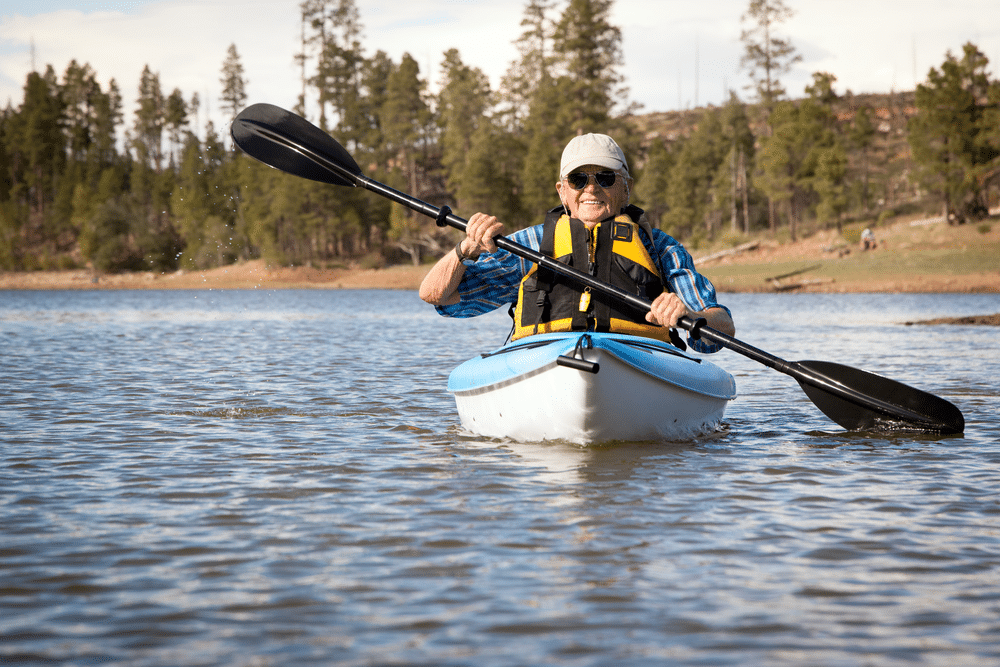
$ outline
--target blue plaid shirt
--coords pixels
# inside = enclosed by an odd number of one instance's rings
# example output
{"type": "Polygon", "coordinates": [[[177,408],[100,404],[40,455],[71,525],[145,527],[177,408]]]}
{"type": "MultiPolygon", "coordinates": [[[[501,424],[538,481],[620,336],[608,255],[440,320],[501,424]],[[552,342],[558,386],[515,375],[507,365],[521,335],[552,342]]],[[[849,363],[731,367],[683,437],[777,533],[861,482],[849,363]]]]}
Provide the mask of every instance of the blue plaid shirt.
{"type": "MultiPolygon", "coordinates": [[[[459,286],[460,301],[456,304],[436,307],[439,313],[447,317],[466,318],[481,315],[517,301],[520,283],[534,263],[499,248],[495,253],[480,255],[476,261],[465,260],[466,270],[459,286]]],[[[658,229],[653,229],[653,247],[651,256],[660,268],[670,291],[676,293],[690,310],[699,311],[719,306],[730,313],[729,309],[717,303],[715,288],[708,279],[696,271],[691,256],[675,239],[658,229]]],[[[510,240],[539,252],[543,230],[543,225],[537,225],[508,235],[510,240]]],[[[694,341],[689,336],[688,341],[692,348],[703,353],[717,352],[722,347],[703,340],[694,341]]]]}

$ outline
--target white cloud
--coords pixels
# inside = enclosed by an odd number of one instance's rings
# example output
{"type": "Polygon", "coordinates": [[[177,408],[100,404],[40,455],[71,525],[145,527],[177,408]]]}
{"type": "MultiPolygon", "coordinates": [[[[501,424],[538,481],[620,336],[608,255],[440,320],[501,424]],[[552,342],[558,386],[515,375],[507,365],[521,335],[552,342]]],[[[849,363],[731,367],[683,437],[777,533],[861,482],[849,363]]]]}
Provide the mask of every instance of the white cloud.
{"type": "MultiPolygon", "coordinates": [[[[71,58],[92,65],[103,85],[114,76],[130,113],[134,107],[139,75],[146,64],[159,73],[165,93],[178,87],[188,99],[194,92],[211,107],[218,128],[222,122],[218,104],[220,70],[229,44],[236,43],[249,81],[249,101],[294,106],[301,87],[293,55],[299,48],[298,0],[147,0],[136,2],[92,2],[64,0],[25,0],[0,10],[0,105],[21,103],[23,83],[31,65],[30,45],[33,41],[38,68],[50,63],[61,76],[71,58]]],[[[909,89],[943,59],[947,49],[958,52],[965,41],[974,41],[994,63],[1000,60],[1000,24],[990,19],[995,13],[993,0],[839,0],[833,2],[791,3],[798,14],[780,29],[804,56],[803,62],[783,81],[790,94],[799,96],[814,71],[829,71],[838,78],[837,91],[886,92],[891,88],[909,89]]],[[[623,30],[626,74],[633,98],[650,112],[724,101],[727,87],[742,93],[746,78],[740,70],[740,17],[747,7],[747,0],[721,0],[700,4],[687,0],[617,0],[612,21],[623,30]]],[[[519,34],[525,0],[357,0],[364,26],[363,43],[369,55],[381,48],[397,61],[407,51],[419,62],[423,76],[436,83],[443,51],[457,47],[464,61],[485,71],[495,86],[517,53],[512,42],[519,34]]]]}

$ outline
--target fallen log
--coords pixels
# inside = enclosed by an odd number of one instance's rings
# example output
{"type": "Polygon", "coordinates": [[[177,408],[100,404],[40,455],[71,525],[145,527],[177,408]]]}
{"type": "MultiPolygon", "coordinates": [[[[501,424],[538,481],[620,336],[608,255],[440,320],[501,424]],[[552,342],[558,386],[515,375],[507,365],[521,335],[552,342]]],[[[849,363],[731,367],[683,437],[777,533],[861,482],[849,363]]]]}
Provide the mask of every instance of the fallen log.
{"type": "Polygon", "coordinates": [[[698,259],[699,264],[724,257],[730,256],[757,249],[761,242],[756,240],[755,241],[751,241],[732,248],[716,252],[698,259]]]}

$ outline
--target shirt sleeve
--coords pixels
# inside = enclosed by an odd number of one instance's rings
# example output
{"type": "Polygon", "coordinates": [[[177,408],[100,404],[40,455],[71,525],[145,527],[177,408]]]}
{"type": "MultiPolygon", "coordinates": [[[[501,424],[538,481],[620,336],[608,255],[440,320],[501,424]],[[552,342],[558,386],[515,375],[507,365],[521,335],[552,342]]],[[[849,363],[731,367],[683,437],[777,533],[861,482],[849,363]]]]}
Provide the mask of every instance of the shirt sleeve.
{"type": "MultiPolygon", "coordinates": [[[[465,261],[466,269],[458,288],[460,300],[457,304],[436,306],[438,312],[446,317],[467,318],[488,313],[507,304],[514,304],[517,299],[520,282],[534,264],[505,250],[498,249],[495,253],[482,254],[474,261],[465,261]]],[[[541,224],[507,236],[512,241],[538,252],[540,247],[542,230],[541,224]]]]}
{"type": "MultiPolygon", "coordinates": [[[[731,311],[725,306],[718,303],[714,286],[709,279],[696,271],[692,257],[683,246],[672,237],[658,229],[654,229],[654,246],[659,264],[671,291],[677,294],[690,310],[700,311],[709,308],[723,308],[731,317],[731,311]]],[[[720,350],[723,346],[700,339],[694,340],[688,335],[688,343],[693,349],[702,353],[713,353],[720,350]]]]}

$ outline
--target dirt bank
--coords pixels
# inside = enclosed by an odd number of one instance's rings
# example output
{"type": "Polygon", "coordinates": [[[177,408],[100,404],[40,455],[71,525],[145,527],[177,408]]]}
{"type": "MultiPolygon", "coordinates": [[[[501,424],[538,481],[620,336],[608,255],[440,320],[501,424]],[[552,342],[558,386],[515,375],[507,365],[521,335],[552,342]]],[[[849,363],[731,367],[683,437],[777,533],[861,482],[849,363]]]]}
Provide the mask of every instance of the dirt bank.
{"type": "Polygon", "coordinates": [[[256,260],[220,268],[203,271],[180,271],[169,273],[146,272],[100,275],[88,270],[66,271],[12,272],[0,273],[0,289],[279,289],[416,289],[429,267],[399,266],[376,270],[358,269],[318,269],[306,267],[273,267],[260,260],[256,260]]]}

